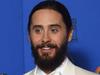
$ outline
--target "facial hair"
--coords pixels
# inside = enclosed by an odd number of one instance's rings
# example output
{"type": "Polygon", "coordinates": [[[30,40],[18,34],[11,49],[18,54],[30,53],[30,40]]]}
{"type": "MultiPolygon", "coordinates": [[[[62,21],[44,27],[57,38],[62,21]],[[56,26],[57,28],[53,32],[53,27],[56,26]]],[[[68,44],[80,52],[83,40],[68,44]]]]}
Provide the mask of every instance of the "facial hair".
{"type": "Polygon", "coordinates": [[[59,47],[56,45],[52,43],[43,43],[39,45],[38,44],[35,48],[34,46],[31,42],[32,56],[34,57],[35,61],[35,62],[38,66],[38,67],[44,71],[46,70],[51,71],[55,70],[57,67],[61,65],[61,64],[64,60],[67,54],[66,55],[67,51],[67,41],[66,41],[59,47]],[[38,53],[38,49],[41,48],[45,47],[46,46],[51,48],[55,48],[56,49],[55,56],[53,58],[49,58],[47,53],[47,55],[45,54],[44,56],[47,58],[43,59],[38,53]]]}

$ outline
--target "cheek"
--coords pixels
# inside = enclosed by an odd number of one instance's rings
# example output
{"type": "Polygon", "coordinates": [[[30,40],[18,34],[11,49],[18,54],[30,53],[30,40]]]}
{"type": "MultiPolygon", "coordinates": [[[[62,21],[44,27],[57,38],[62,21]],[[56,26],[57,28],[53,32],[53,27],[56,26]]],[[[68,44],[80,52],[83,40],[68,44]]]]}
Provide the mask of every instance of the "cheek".
{"type": "Polygon", "coordinates": [[[64,41],[65,41],[66,37],[66,35],[64,34],[58,34],[53,36],[52,35],[52,39],[58,46],[59,48],[64,41]]]}
{"type": "Polygon", "coordinates": [[[35,35],[31,35],[30,38],[32,43],[35,45],[39,44],[41,39],[41,36],[35,35]]]}

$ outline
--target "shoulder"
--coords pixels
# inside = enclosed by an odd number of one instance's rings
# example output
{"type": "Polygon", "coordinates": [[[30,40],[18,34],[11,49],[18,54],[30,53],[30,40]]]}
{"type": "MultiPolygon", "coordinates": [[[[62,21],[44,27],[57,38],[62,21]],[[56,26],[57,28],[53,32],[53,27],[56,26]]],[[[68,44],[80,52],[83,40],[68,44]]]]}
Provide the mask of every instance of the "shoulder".
{"type": "Polygon", "coordinates": [[[32,70],[24,74],[25,75],[34,75],[34,69],[32,69],[32,70]]]}
{"type": "Polygon", "coordinates": [[[77,66],[75,66],[75,71],[76,75],[100,75],[93,72],[88,71],[77,66]]]}

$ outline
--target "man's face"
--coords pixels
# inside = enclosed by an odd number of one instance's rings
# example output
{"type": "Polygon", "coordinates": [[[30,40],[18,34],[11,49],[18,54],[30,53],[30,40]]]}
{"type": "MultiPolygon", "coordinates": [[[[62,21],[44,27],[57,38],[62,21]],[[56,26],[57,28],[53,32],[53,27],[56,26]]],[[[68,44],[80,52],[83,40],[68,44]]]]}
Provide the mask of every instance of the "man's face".
{"type": "Polygon", "coordinates": [[[35,52],[37,52],[37,56],[42,60],[51,60],[55,58],[59,50],[64,43],[65,45],[66,37],[66,33],[67,29],[66,31],[66,26],[64,22],[63,21],[61,14],[51,9],[43,9],[36,11],[32,16],[32,17],[30,29],[30,34],[29,36],[32,44],[34,48],[35,52]]]}

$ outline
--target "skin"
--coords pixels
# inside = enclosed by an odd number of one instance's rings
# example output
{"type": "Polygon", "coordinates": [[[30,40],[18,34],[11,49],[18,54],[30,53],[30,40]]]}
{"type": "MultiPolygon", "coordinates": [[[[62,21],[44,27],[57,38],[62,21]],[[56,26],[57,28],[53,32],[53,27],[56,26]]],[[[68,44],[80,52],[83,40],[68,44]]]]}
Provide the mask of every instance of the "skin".
{"type": "MultiPolygon", "coordinates": [[[[59,48],[61,45],[65,40],[67,37],[69,40],[69,35],[67,33],[66,27],[64,26],[66,26],[64,22],[63,21],[61,14],[51,9],[41,9],[37,11],[32,15],[32,20],[30,28],[30,33],[29,37],[34,45],[34,47],[35,47],[43,42],[47,43],[51,43],[56,44],[59,48]]],[[[54,48],[44,47],[45,48],[40,49],[42,48],[38,49],[38,53],[41,58],[44,59],[51,59],[56,55],[56,51],[58,51],[54,48]],[[47,54],[48,57],[44,56],[44,54],[47,54]]]]}

